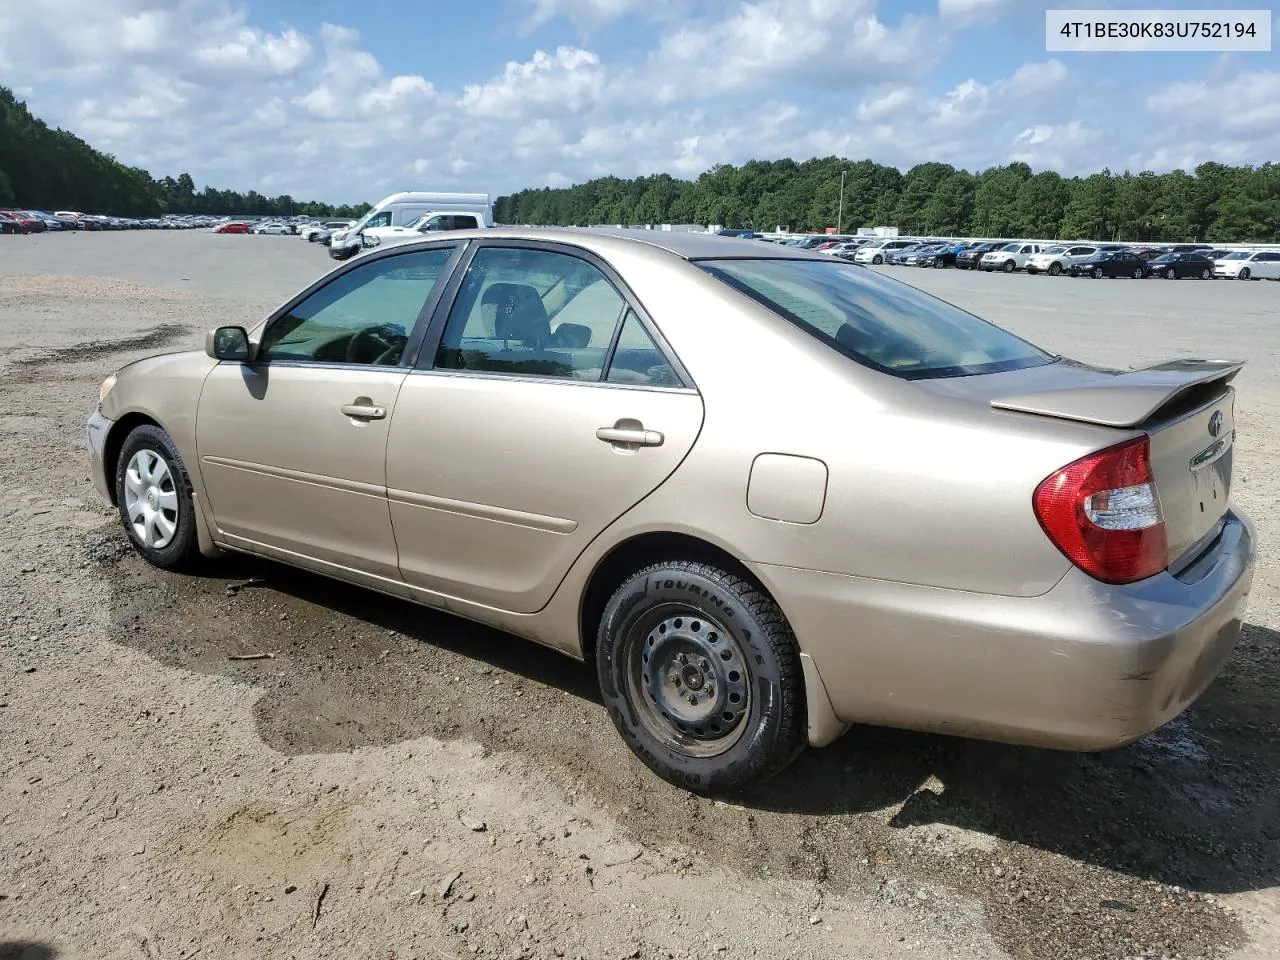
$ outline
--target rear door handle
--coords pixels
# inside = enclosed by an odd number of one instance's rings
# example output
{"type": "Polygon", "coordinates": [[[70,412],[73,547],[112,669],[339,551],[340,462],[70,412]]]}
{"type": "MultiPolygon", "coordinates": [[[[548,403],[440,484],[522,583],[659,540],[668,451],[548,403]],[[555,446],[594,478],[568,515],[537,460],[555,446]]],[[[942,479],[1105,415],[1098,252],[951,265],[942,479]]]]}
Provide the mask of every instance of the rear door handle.
{"type": "Polygon", "coordinates": [[[664,441],[664,436],[661,432],[639,428],[599,427],[596,432],[597,439],[613,444],[624,444],[638,446],[661,446],[664,441]]]}
{"type": "Polygon", "coordinates": [[[340,410],[343,415],[353,418],[369,420],[382,419],[386,417],[386,409],[380,406],[365,404],[355,403],[342,406],[340,410]]]}

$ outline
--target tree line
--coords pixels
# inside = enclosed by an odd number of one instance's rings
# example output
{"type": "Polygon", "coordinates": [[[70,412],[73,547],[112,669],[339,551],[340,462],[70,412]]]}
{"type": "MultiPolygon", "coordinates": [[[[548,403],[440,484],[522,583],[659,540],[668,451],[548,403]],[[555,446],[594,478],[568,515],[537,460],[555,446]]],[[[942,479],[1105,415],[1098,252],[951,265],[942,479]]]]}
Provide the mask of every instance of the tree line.
{"type": "Polygon", "coordinates": [[[356,218],[369,209],[368,204],[338,206],[312,201],[298,201],[290,196],[266,197],[252,190],[247,193],[205,187],[198,192],[189,174],[155,180],[147,170],[128,166],[94,148],[67,131],[49,128],[6,88],[0,86],[0,208],[55,210],[65,209],[127,217],[155,217],[164,213],[224,215],[306,216],[356,218]]]}
{"type": "Polygon", "coordinates": [[[566,188],[527,189],[496,200],[495,219],[501,223],[563,225],[693,223],[772,232],[778,226],[797,232],[820,232],[826,227],[893,226],[914,235],[1108,239],[1126,241],[1174,241],[1273,242],[1280,238],[1280,165],[1232,166],[1206,161],[1191,171],[1112,173],[1108,168],[1089,176],[1068,178],[1051,171],[1034,173],[1026,163],[1016,162],[975,173],[937,162],[920,163],[906,172],[870,161],[825,157],[799,162],[789,159],[717,165],[691,182],[662,174],[631,179],[604,177],[566,188]],[[839,208],[843,172],[843,217],[839,208]]]}

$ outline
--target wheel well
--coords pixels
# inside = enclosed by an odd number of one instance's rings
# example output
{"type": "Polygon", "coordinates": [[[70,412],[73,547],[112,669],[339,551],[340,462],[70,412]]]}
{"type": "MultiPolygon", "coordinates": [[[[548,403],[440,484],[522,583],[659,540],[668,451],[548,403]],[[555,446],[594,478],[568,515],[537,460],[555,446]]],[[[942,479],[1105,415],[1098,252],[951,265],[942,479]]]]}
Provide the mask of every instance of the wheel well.
{"type": "Polygon", "coordinates": [[[663,561],[682,560],[708,563],[747,580],[760,589],[768,592],[742,562],[720,547],[690,535],[667,532],[655,532],[636,536],[617,545],[599,562],[588,581],[580,608],[580,637],[584,660],[593,661],[598,628],[605,607],[612,594],[627,577],[646,566],[663,561]]]}
{"type": "Polygon", "coordinates": [[[115,422],[108,435],[103,456],[103,466],[106,483],[112,503],[116,504],[115,476],[120,452],[126,439],[136,427],[144,425],[160,426],[157,422],[143,414],[131,412],[115,422]]]}

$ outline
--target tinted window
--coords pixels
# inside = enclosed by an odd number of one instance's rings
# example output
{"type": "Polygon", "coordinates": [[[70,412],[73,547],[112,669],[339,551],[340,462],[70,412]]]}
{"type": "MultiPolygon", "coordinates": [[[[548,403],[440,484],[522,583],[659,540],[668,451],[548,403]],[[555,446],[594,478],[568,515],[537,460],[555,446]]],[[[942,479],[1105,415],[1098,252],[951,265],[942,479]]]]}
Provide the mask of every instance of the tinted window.
{"type": "Polygon", "coordinates": [[[437,368],[594,380],[599,380],[624,304],[623,298],[598,269],[584,259],[543,250],[485,247],[477,251],[449,315],[435,364],[437,368]]]}
{"type": "Polygon", "coordinates": [[[399,364],[407,338],[455,249],[449,245],[373,260],[341,274],[271,323],[264,334],[260,354],[263,359],[389,365],[399,364]]]}
{"type": "Polygon", "coordinates": [[[698,265],[844,354],[878,370],[909,379],[977,374],[1022,368],[1051,362],[1054,358],[996,326],[907,285],[854,266],[833,262],[760,260],[704,261],[698,265]]]}
{"type": "Polygon", "coordinates": [[[681,382],[668,360],[647,331],[634,311],[628,311],[609,369],[606,381],[613,383],[629,383],[669,387],[680,386],[681,382]]]}

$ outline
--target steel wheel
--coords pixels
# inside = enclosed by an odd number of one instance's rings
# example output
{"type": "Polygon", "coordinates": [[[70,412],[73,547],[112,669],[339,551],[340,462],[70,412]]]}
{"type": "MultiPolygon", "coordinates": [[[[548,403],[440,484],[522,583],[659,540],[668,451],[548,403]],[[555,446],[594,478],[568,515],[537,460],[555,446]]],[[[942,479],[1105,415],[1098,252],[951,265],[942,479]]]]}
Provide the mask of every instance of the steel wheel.
{"type": "Polygon", "coordinates": [[[1012,260],[1008,260],[1004,263],[1003,268],[1004,272],[1008,273],[1013,272],[1016,268],[1016,263],[1012,260]]]}
{"type": "Polygon", "coordinates": [[[636,705],[647,730],[663,744],[690,757],[714,757],[730,749],[742,736],[751,701],[748,669],[740,646],[724,626],[701,612],[681,604],[671,603],[656,607],[634,623],[624,640],[627,692],[630,702],[636,705]]]}
{"type": "Polygon", "coordinates": [[[166,461],[154,450],[143,449],[136,452],[127,465],[124,481],[125,509],[136,536],[143,545],[156,549],[163,549],[171,543],[178,529],[178,496],[172,474],[166,461]]]}

